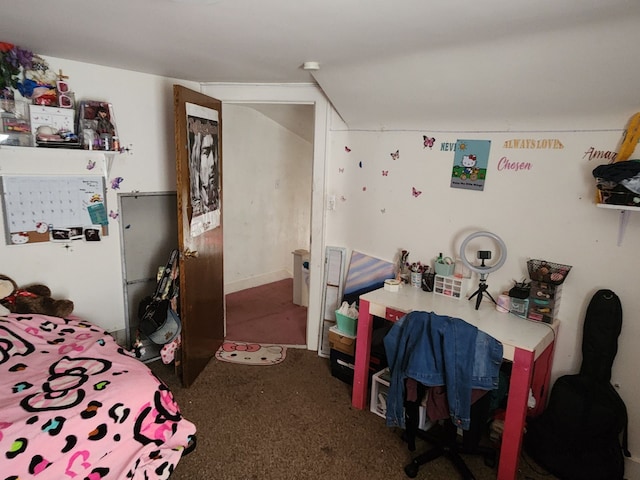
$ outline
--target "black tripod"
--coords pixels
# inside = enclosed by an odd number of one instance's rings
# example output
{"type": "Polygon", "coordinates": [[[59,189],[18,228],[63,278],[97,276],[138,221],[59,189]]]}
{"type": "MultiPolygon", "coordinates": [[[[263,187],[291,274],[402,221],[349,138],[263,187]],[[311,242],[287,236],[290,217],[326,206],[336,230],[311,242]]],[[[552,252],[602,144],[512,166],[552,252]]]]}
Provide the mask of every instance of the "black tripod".
{"type": "Polygon", "coordinates": [[[478,310],[484,294],[485,294],[492,300],[494,304],[498,304],[497,303],[490,293],[487,290],[488,286],[486,282],[487,273],[481,273],[480,275],[479,286],[477,290],[469,297],[469,301],[470,300],[477,295],[475,309],[478,310]]]}

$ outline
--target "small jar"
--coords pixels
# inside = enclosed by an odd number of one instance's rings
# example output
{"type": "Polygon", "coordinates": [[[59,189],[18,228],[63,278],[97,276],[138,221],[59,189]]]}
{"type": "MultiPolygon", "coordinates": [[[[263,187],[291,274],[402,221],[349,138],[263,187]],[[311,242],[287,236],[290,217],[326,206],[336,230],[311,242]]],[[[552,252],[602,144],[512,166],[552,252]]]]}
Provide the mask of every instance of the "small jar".
{"type": "Polygon", "coordinates": [[[111,149],[115,151],[119,151],[120,150],[120,146],[119,137],[115,136],[112,137],[112,142],[111,149]]]}

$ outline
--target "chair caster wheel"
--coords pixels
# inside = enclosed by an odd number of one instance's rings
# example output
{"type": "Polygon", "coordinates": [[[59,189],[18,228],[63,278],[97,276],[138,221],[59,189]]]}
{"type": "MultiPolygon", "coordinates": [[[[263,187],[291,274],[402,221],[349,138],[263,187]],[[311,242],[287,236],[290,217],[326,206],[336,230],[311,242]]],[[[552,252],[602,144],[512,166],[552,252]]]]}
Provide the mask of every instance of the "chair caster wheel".
{"type": "Polygon", "coordinates": [[[404,469],[406,475],[410,478],[415,478],[417,475],[419,470],[419,466],[414,463],[409,463],[411,464],[406,465],[404,469]]]}

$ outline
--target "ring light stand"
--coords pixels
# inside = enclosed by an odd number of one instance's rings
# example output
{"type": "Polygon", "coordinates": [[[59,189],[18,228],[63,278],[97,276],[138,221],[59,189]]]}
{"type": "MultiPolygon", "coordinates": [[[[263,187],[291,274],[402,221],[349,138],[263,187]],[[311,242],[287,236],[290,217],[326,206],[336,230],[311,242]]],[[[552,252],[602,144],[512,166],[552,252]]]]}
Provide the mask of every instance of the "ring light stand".
{"type": "Polygon", "coordinates": [[[478,310],[484,294],[485,294],[495,303],[497,303],[487,290],[488,286],[486,282],[488,274],[499,269],[505,263],[507,255],[507,249],[505,244],[501,238],[494,234],[489,232],[481,231],[469,235],[463,242],[460,249],[460,258],[464,265],[472,271],[478,273],[480,277],[478,289],[469,297],[469,300],[476,296],[476,302],[475,309],[478,310]],[[488,237],[493,239],[499,246],[499,259],[494,265],[485,265],[485,258],[481,258],[481,265],[473,265],[466,257],[466,248],[469,242],[477,237],[488,237]]]}

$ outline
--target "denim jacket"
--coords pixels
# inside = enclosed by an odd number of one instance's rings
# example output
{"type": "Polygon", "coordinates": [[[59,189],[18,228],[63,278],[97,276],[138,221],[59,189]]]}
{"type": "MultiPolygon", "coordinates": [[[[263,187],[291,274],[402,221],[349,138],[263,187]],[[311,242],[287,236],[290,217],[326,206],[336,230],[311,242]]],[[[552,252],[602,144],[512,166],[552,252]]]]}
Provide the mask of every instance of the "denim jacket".
{"type": "Polygon", "coordinates": [[[461,319],[438,315],[432,312],[414,311],[399,319],[392,327],[383,340],[391,375],[391,379],[387,399],[386,422],[388,426],[404,427],[404,410],[405,378],[412,378],[427,386],[446,386],[450,415],[455,424],[463,429],[468,431],[470,420],[471,392],[474,388],[492,390],[498,387],[498,378],[503,352],[502,344],[492,337],[461,319]]]}

